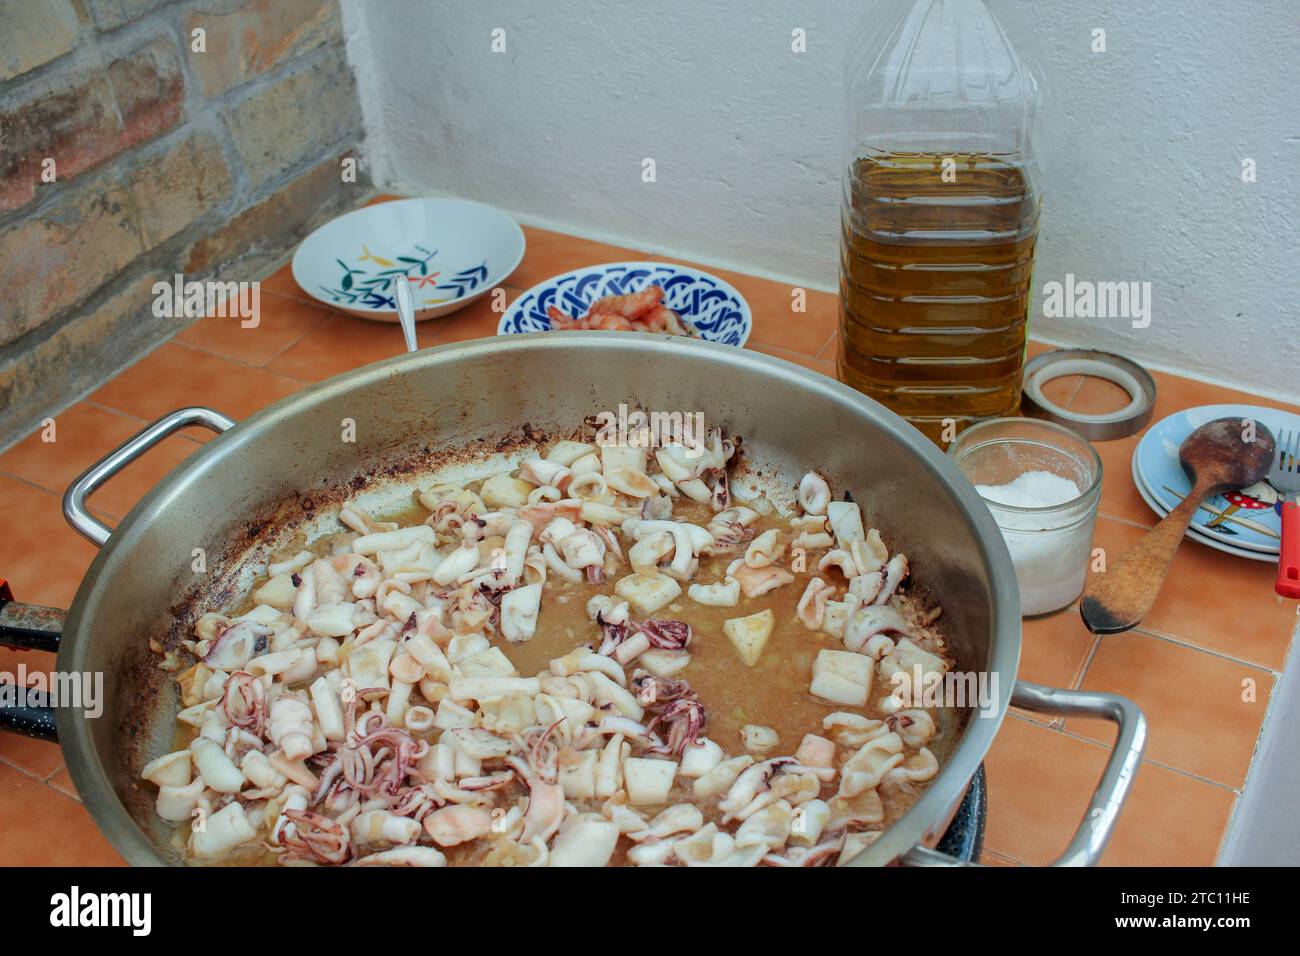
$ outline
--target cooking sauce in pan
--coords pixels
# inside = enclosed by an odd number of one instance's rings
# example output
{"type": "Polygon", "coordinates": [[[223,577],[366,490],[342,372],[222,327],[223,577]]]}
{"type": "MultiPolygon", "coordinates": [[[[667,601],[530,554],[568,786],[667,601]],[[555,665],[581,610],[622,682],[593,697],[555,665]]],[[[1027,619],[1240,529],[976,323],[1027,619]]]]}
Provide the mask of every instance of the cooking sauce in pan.
{"type": "MultiPolygon", "coordinates": [[[[683,595],[653,616],[689,622],[693,633],[690,664],[678,675],[697,693],[708,714],[703,734],[718,743],[729,757],[745,753],[740,728],[751,723],[773,729],[779,738],[775,747],[754,759],[794,753],[805,734],[824,734],[823,717],[841,710],[881,720],[885,715],[876,705],[890,690],[880,678],[866,707],[854,708],[819,699],[810,693],[814,659],[821,649],[842,650],[840,640],[808,629],[797,617],[795,604],[816,571],[816,552],[809,558],[810,571],[791,568],[796,581],[757,597],[742,597],[737,607],[704,607],[683,595]],[[753,667],[745,666],[723,633],[723,622],[769,609],[775,614],[775,629],[762,655],[753,667]]],[[[602,634],[585,609],[594,594],[613,594],[613,579],[599,586],[549,577],[544,586],[536,633],[525,643],[510,643],[495,635],[491,642],[507,656],[520,675],[529,676],[548,671],[549,662],[582,645],[599,646],[602,634]]],[[[494,852],[491,840],[478,840],[443,850],[450,865],[513,862],[494,852]]],[[[885,817],[876,829],[883,829],[903,815],[925,790],[923,786],[907,790],[880,787],[885,817]]],[[[957,727],[955,711],[933,710],[937,734],[927,744],[943,764],[952,745],[957,727]]],[[[706,820],[720,820],[717,796],[699,802],[692,791],[693,780],[678,777],[666,806],[684,802],[697,804],[706,820]]],[[[275,864],[277,855],[258,844],[229,853],[217,865],[275,864]]],[[[702,557],[694,582],[706,583],[721,580],[735,553],[702,557]]],[[[674,507],[674,518],[705,526],[714,514],[707,506],[684,501],[674,507]]],[[[430,513],[415,502],[409,508],[379,518],[406,526],[423,523],[430,513]]],[[[332,533],[311,542],[301,539],[296,544],[321,556],[330,554],[332,533]]],[[[763,515],[756,522],[757,531],[789,528],[780,518],[763,515]]],[[[935,634],[906,603],[904,608],[917,634],[935,634]]],[[[528,792],[517,782],[500,792],[499,805],[528,792]]],[[[182,725],[173,749],[187,748],[197,732],[182,725]]],[[[183,853],[191,824],[179,824],[172,842],[183,853]]],[[[624,837],[610,864],[623,864],[629,843],[624,837]]],[[[571,801],[580,807],[598,812],[603,800],[571,801]]],[[[838,784],[823,785],[822,799],[829,799],[838,784]]],[[[837,570],[820,574],[843,586],[837,570]]],[[[250,596],[235,613],[245,613],[254,607],[250,596]]],[[[651,817],[659,808],[641,808],[651,817]]],[[[437,732],[417,736],[436,738],[437,732]]]]}

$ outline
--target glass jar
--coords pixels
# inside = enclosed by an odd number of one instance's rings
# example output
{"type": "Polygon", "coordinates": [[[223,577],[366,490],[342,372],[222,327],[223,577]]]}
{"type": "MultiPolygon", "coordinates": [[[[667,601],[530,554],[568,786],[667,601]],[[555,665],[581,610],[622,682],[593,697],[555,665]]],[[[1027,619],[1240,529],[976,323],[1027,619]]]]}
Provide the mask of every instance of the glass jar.
{"type": "Polygon", "coordinates": [[[1012,417],[981,421],[959,435],[947,452],[983,497],[1007,543],[1017,575],[1023,616],[1043,614],[1068,606],[1082,593],[1090,560],[1102,480],[1102,463],[1095,449],[1079,433],[1058,424],[1030,418],[1012,417]],[[1076,487],[1074,493],[1059,479],[1066,479],[1076,487]],[[1061,491],[1058,501],[1049,496],[1061,491]]]}

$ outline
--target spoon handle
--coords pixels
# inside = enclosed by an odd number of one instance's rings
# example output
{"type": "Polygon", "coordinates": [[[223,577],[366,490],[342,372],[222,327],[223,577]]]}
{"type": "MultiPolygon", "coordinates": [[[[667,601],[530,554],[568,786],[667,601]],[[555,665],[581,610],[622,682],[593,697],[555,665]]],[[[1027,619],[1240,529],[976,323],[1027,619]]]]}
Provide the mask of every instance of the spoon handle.
{"type": "Polygon", "coordinates": [[[395,285],[395,298],[401,326],[405,339],[408,353],[418,351],[418,345],[415,326],[415,313],[411,288],[408,278],[404,276],[398,276],[395,285]]]}
{"type": "Polygon", "coordinates": [[[1150,610],[1162,586],[1173,558],[1200,503],[1209,491],[1209,487],[1198,483],[1176,507],[1137,543],[1104,571],[1093,575],[1085,589],[1080,605],[1083,622],[1091,632],[1099,634],[1119,633],[1137,625],[1150,610]]]}

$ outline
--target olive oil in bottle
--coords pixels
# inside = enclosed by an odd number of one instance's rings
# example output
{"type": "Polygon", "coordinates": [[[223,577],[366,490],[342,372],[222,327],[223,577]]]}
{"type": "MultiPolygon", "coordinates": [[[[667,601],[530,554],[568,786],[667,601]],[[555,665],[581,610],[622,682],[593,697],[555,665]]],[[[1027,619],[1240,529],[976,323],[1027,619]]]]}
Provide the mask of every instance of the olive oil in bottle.
{"type": "Polygon", "coordinates": [[[912,423],[942,446],[975,420],[1011,414],[1018,410],[1024,365],[1033,262],[1041,202],[1041,174],[1037,145],[1043,93],[1033,37],[1007,0],[873,0],[849,46],[840,276],[839,377],[912,423]]]}
{"type": "Polygon", "coordinates": [[[939,443],[978,419],[1015,413],[1020,400],[1039,204],[1022,169],[989,155],[892,154],[859,158],[848,178],[842,226],[838,370],[840,379],[887,406],[939,443]]]}

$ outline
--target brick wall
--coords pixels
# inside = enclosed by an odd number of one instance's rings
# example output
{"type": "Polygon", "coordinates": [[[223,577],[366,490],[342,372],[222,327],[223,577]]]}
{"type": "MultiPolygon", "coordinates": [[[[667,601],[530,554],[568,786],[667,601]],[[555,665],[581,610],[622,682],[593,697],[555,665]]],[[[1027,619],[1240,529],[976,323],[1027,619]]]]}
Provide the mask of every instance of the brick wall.
{"type": "Polygon", "coordinates": [[[355,182],[344,181],[342,159],[356,155],[363,133],[353,77],[344,56],[337,0],[0,0],[0,448],[27,432],[45,415],[62,407],[180,329],[186,320],[154,317],[152,284],[181,272],[188,279],[255,280],[283,261],[297,241],[330,216],[359,204],[371,189],[363,170],[355,182]]]}

